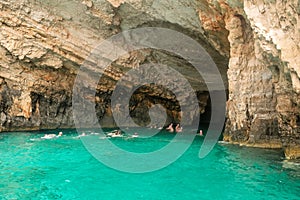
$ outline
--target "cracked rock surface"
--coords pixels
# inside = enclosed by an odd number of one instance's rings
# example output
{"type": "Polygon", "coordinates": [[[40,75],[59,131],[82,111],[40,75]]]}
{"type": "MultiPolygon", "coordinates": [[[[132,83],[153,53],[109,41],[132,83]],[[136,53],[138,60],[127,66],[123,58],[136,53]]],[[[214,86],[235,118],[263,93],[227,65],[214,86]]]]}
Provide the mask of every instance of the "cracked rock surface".
{"type": "MultiPolygon", "coordinates": [[[[268,1],[264,0],[115,0],[0,0],[0,130],[5,131],[68,128],[74,127],[72,111],[72,97],[73,85],[79,68],[85,61],[92,66],[97,64],[89,56],[91,51],[101,42],[110,37],[125,30],[142,27],[162,27],[178,31],[191,37],[204,47],[217,65],[228,93],[226,126],[223,140],[233,143],[264,148],[282,148],[287,158],[291,159],[300,157],[300,50],[299,0],[268,1]]],[[[141,51],[134,51],[116,60],[103,71],[104,75],[100,81],[94,97],[86,96],[82,97],[95,102],[98,121],[108,127],[117,126],[112,117],[110,101],[115,85],[126,72],[148,63],[158,63],[170,66],[184,75],[196,92],[200,109],[198,113],[192,105],[186,109],[190,112],[189,118],[191,123],[199,113],[209,112],[209,93],[203,78],[196,73],[191,64],[179,56],[163,51],[151,49],[145,49],[141,51]]],[[[148,85],[136,91],[132,97],[129,106],[130,114],[136,123],[144,126],[150,123],[149,108],[156,104],[162,104],[167,111],[167,123],[180,121],[180,107],[173,93],[158,85],[148,85]]],[[[178,92],[184,94],[186,87],[183,83],[178,82],[178,92]]],[[[160,113],[154,114],[154,118],[159,118],[160,113]]],[[[181,99],[189,99],[182,95],[181,99]]]]}

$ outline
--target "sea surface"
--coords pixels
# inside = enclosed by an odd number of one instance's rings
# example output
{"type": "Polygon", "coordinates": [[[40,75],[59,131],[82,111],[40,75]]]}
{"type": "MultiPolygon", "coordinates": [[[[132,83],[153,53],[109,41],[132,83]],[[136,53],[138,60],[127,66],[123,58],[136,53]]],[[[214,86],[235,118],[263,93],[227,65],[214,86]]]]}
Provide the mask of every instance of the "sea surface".
{"type": "MultiPolygon", "coordinates": [[[[128,199],[173,200],[171,199],[185,200],[208,199],[206,200],[223,199],[272,199],[276,200],[283,199],[300,199],[300,164],[284,160],[282,151],[278,150],[251,148],[218,143],[209,155],[202,159],[197,156],[204,138],[197,135],[191,146],[178,160],[162,169],[152,172],[136,174],[121,172],[106,166],[93,157],[85,147],[75,130],[62,130],[63,136],[51,139],[40,139],[46,134],[52,133],[58,134],[59,130],[53,131],[0,133],[0,200],[7,200],[18,199],[22,200],[49,199],[79,199],[115,199],[119,200],[128,199]]],[[[105,140],[110,140],[119,147],[133,152],[150,152],[164,147],[175,137],[172,133],[162,132],[155,136],[147,138],[133,138],[129,135],[118,138],[98,138],[105,140]]],[[[96,131],[86,131],[86,134],[95,134],[96,131]]]]}

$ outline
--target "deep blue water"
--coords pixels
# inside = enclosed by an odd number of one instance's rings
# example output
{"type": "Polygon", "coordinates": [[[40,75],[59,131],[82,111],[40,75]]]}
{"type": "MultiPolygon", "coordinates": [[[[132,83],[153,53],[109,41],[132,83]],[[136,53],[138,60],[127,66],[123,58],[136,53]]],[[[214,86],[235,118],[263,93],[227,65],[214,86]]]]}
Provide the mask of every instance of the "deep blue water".
{"type": "MultiPolygon", "coordinates": [[[[148,173],[134,174],[117,171],[104,165],[92,156],[83,145],[80,139],[76,139],[77,133],[72,130],[64,130],[64,135],[59,138],[48,140],[39,139],[47,132],[29,132],[5,133],[0,135],[0,199],[113,199],[228,199],[300,199],[300,166],[296,163],[284,161],[281,150],[260,149],[235,146],[236,145],[217,144],[209,155],[203,159],[199,159],[198,154],[203,138],[198,135],[188,150],[174,163],[160,170],[148,173]]],[[[149,138],[111,138],[115,144],[130,151],[139,152],[144,149],[150,151],[165,146],[174,136],[169,133],[163,133],[157,136],[149,138]]],[[[59,131],[49,131],[57,134],[59,131]]]]}

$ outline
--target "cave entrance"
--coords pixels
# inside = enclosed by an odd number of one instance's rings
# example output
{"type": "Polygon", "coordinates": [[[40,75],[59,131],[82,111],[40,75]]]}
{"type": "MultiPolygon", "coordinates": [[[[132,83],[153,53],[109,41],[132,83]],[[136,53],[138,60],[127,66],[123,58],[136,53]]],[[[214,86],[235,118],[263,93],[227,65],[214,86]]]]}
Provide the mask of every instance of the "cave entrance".
{"type": "MultiPolygon", "coordinates": [[[[205,109],[201,111],[203,112],[200,112],[200,118],[198,130],[202,129],[207,130],[211,121],[212,107],[211,99],[209,93],[207,92],[208,93],[208,97],[207,102],[204,108],[205,109]]],[[[222,106],[223,104],[223,102],[220,102],[216,101],[214,106],[222,106]]],[[[228,100],[228,90],[226,90],[226,100],[228,100]]],[[[213,91],[213,93],[219,93],[224,91],[213,91]]],[[[225,127],[224,125],[222,133],[223,132],[225,127]]],[[[199,102],[200,103],[201,103],[200,99],[199,102]]],[[[193,122],[196,123],[198,122],[193,122]]]]}
{"type": "MultiPolygon", "coordinates": [[[[178,80],[176,86],[180,91],[178,92],[179,96],[174,96],[171,91],[154,84],[154,85],[143,86],[136,90],[128,103],[129,107],[121,106],[117,108],[110,108],[110,97],[121,78],[133,70],[140,68],[149,63],[153,65],[160,64],[170,67],[180,73],[187,81],[198,98],[198,103],[200,110],[190,109],[191,115],[191,119],[190,120],[193,125],[198,125],[199,121],[193,119],[200,118],[200,127],[208,127],[211,115],[211,109],[210,92],[219,92],[217,91],[209,91],[203,78],[191,63],[179,56],[163,50],[151,49],[145,49],[137,51],[133,51],[115,61],[104,71],[104,75],[99,82],[99,89],[96,95],[99,103],[97,105],[102,110],[98,114],[100,122],[104,127],[118,127],[113,118],[113,112],[115,111],[123,113],[128,108],[130,116],[137,126],[147,126],[150,121],[149,111],[151,107],[158,104],[163,106],[166,110],[167,116],[164,126],[166,126],[170,123],[180,123],[180,115],[181,109],[176,98],[186,98],[186,93],[187,87],[178,80]],[[197,115],[197,117],[192,117],[197,115]]],[[[227,72],[228,60],[221,56],[217,57],[214,51],[214,57],[212,57],[218,68],[226,90],[228,89],[227,72]]],[[[150,71],[144,73],[150,76],[156,76],[156,73],[164,73],[166,80],[170,78],[175,79],[177,78],[168,76],[168,72],[162,68],[158,72],[154,73],[150,71]]],[[[137,83],[124,82],[124,88],[132,88],[137,83]]],[[[125,89],[123,93],[126,94],[128,90],[125,89]]],[[[128,126],[125,122],[122,126],[128,126]]]]}
{"type": "Polygon", "coordinates": [[[300,126],[300,115],[298,115],[296,119],[296,123],[299,128],[300,126]]]}

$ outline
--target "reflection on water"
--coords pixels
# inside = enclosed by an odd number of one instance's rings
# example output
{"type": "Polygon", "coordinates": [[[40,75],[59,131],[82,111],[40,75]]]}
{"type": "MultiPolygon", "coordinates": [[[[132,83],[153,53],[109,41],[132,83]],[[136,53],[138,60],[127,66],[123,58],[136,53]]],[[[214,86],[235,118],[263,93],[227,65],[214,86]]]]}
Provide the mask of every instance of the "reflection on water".
{"type": "Polygon", "coordinates": [[[289,175],[299,178],[300,178],[300,161],[293,161],[286,160],[282,161],[282,167],[288,171],[289,173],[289,175]]]}

